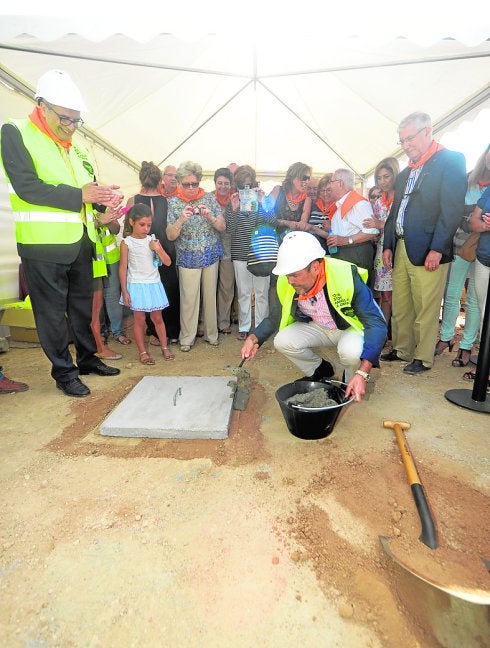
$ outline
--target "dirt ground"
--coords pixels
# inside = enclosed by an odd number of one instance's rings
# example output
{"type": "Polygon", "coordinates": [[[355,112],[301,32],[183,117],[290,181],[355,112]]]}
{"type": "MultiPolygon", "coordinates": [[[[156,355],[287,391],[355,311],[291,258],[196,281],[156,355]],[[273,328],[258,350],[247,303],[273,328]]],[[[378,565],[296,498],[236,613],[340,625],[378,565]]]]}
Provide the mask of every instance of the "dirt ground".
{"type": "Polygon", "coordinates": [[[276,388],[298,377],[297,371],[267,343],[247,366],[251,377],[251,395],[247,410],[233,414],[227,441],[178,441],[101,437],[98,426],[143,375],[230,375],[238,363],[240,344],[233,333],[215,349],[200,339],[189,354],[176,350],[176,361],[166,363],[160,355],[152,368],[139,365],[136,346],[118,347],[125,358],[112,364],[123,369],[117,378],[83,377],[93,392],[87,399],[70,399],[54,388],[47,361],[40,348],[14,348],[0,358],[7,376],[30,383],[29,392],[1,397],[0,601],[0,645],[8,647],[251,647],[477,647],[490,646],[489,608],[451,596],[413,576],[385,554],[377,536],[391,536],[390,547],[397,558],[422,576],[458,590],[490,594],[490,577],[480,557],[490,558],[489,521],[490,417],[454,406],[443,397],[447,388],[472,388],[461,379],[464,370],[450,367],[455,352],[437,357],[434,369],[421,376],[404,376],[400,363],[383,363],[382,370],[373,370],[375,389],[366,402],[346,406],[331,436],[319,441],[302,441],[289,433],[274,395],[276,388]],[[437,523],[440,545],[434,552],[419,541],[420,523],[392,431],[382,428],[383,419],[404,420],[412,425],[406,436],[437,523]]]}

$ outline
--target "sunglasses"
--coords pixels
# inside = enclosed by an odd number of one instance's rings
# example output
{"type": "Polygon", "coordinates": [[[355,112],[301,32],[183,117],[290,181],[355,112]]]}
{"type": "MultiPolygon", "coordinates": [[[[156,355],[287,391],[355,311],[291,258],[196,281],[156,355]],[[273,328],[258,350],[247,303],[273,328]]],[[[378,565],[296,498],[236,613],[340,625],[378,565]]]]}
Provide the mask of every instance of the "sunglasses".
{"type": "Polygon", "coordinates": [[[199,186],[199,182],[183,182],[182,185],[182,187],[187,189],[193,187],[191,188],[196,188],[199,186]]]}
{"type": "Polygon", "coordinates": [[[308,175],[304,175],[301,178],[300,177],[301,181],[305,182],[310,180],[310,176],[308,175]]]}

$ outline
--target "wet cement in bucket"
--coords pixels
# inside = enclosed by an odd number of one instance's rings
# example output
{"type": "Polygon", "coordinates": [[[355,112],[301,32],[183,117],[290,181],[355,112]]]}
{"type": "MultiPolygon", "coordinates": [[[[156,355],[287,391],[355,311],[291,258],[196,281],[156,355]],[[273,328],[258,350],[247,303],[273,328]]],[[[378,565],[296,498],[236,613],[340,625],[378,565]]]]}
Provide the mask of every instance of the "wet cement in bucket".
{"type": "Polygon", "coordinates": [[[314,409],[322,408],[331,406],[335,406],[339,403],[328,396],[328,392],[323,388],[320,389],[315,389],[309,392],[296,394],[286,399],[285,403],[292,405],[298,405],[314,409]]]}
{"type": "Polygon", "coordinates": [[[287,384],[279,388],[275,394],[290,433],[299,438],[311,440],[324,438],[330,435],[333,430],[338,417],[344,406],[352,402],[345,397],[345,384],[334,381],[317,382],[305,380],[287,384]]]}

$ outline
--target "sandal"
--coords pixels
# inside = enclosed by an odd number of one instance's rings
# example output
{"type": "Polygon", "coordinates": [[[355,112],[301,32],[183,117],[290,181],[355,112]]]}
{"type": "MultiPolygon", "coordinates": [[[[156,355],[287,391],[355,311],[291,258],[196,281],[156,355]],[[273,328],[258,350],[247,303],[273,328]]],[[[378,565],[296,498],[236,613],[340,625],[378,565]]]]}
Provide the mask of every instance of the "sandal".
{"type": "Polygon", "coordinates": [[[130,339],[126,336],[123,334],[121,334],[117,336],[114,336],[114,339],[118,342],[123,345],[127,345],[131,344],[131,339],[130,339]]]}
{"type": "Polygon", "coordinates": [[[454,340],[447,341],[443,341],[442,339],[438,340],[436,346],[435,345],[434,355],[438,355],[442,354],[445,349],[448,348],[450,352],[451,352],[454,346],[454,340]]]}
{"type": "Polygon", "coordinates": [[[145,352],[140,353],[140,362],[144,365],[155,365],[155,361],[146,350],[145,352]]]}
{"type": "Polygon", "coordinates": [[[462,367],[467,366],[470,360],[471,354],[471,350],[461,349],[461,347],[458,351],[456,358],[452,362],[452,367],[462,367]]]}
{"type": "Polygon", "coordinates": [[[160,342],[158,338],[152,335],[151,334],[149,342],[151,346],[160,346],[160,342]]]}
{"type": "Polygon", "coordinates": [[[231,332],[232,332],[230,327],[226,327],[222,329],[217,329],[220,331],[218,332],[226,335],[231,334],[231,332]]]}
{"type": "Polygon", "coordinates": [[[95,356],[103,360],[118,360],[122,358],[122,354],[116,353],[109,349],[108,349],[102,353],[96,353],[95,356]]]}
{"type": "Polygon", "coordinates": [[[162,347],[162,354],[165,360],[174,360],[175,358],[175,356],[171,350],[167,347],[162,347]]]}
{"type": "MultiPolygon", "coordinates": [[[[472,371],[465,372],[462,377],[463,377],[463,380],[470,381],[474,381],[476,378],[476,372],[472,370],[472,371]]],[[[487,381],[487,394],[490,390],[490,377],[487,381]]]]}

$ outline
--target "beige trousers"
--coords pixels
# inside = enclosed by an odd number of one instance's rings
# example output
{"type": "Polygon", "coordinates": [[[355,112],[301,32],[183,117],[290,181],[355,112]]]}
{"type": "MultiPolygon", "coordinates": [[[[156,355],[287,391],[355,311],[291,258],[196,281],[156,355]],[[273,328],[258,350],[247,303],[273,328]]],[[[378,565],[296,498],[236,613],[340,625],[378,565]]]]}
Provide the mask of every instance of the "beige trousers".
{"type": "Polygon", "coordinates": [[[392,332],[393,346],[400,358],[410,362],[415,359],[421,360],[424,366],[431,367],[433,363],[435,346],[438,333],[440,309],[448,272],[449,264],[441,264],[437,270],[429,273],[424,266],[415,266],[409,261],[403,240],[399,240],[397,244],[395,261],[392,274],[393,286],[392,332]]]}
{"type": "Polygon", "coordinates": [[[323,347],[331,348],[336,347],[339,361],[345,373],[345,379],[347,383],[358,369],[364,342],[364,336],[362,332],[358,332],[351,328],[343,330],[331,330],[323,328],[313,322],[295,322],[279,331],[274,338],[274,345],[277,351],[285,355],[290,361],[296,365],[305,376],[311,376],[322,361],[322,357],[317,350],[323,347]]]}
{"type": "Polygon", "coordinates": [[[219,262],[218,285],[217,299],[218,327],[220,330],[225,329],[230,327],[232,306],[235,294],[235,277],[233,263],[230,259],[221,259],[219,262]]]}
{"type": "Polygon", "coordinates": [[[219,262],[201,269],[191,269],[179,267],[180,309],[180,344],[193,346],[195,340],[198,324],[200,300],[202,302],[202,310],[204,339],[211,343],[217,342],[218,338],[216,297],[219,262]]]}

